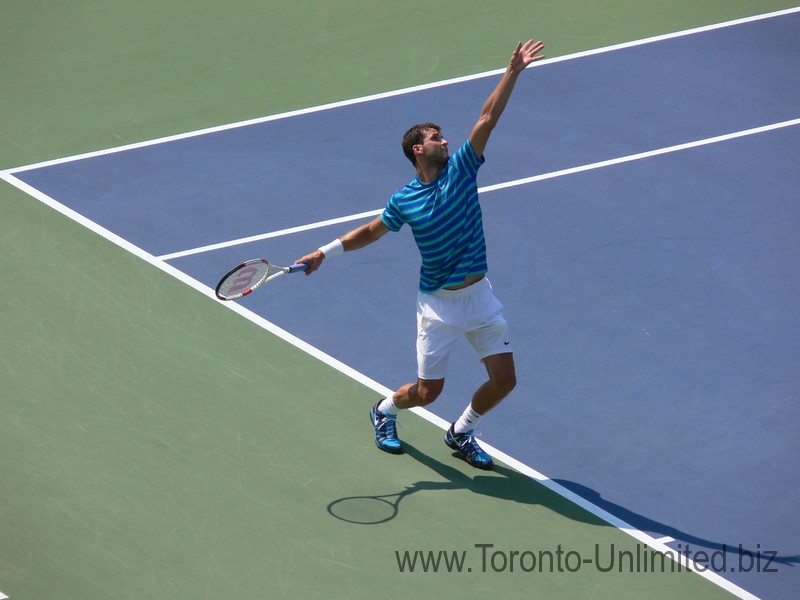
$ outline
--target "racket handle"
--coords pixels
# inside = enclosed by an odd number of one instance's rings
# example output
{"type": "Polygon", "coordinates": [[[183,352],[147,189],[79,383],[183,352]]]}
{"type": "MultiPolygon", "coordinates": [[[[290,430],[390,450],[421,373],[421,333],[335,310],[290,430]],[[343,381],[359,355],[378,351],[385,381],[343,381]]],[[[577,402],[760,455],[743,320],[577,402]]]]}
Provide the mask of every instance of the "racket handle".
{"type": "Polygon", "coordinates": [[[303,271],[307,270],[309,265],[305,263],[295,263],[289,267],[289,269],[288,273],[294,273],[299,271],[303,271]]]}

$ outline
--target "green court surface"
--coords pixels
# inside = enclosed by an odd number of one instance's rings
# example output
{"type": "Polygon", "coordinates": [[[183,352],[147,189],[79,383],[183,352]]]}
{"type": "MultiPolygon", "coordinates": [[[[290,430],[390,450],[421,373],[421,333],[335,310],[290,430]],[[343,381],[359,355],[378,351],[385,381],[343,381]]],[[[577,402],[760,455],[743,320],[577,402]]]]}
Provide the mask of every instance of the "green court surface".
{"type": "MultiPolygon", "coordinates": [[[[398,458],[375,450],[367,415],[377,393],[3,182],[0,186],[0,253],[2,257],[0,380],[0,591],[13,600],[188,599],[215,598],[433,598],[455,593],[502,598],[700,598],[733,597],[717,585],[670,563],[655,572],[634,560],[653,561],[652,553],[636,540],[508,467],[479,473],[451,456],[436,425],[409,414],[400,433],[411,447],[398,458]],[[401,572],[397,556],[416,551],[465,558],[460,574],[440,563],[439,572],[401,572]],[[369,525],[351,521],[381,520],[378,501],[329,505],[341,499],[396,494],[410,488],[393,519],[369,525]]],[[[794,3],[765,0],[564,2],[390,2],[26,1],[4,1],[0,46],[2,72],[0,170],[22,165],[503,67],[517,38],[544,38],[550,57],[790,7],[794,3]]]]}

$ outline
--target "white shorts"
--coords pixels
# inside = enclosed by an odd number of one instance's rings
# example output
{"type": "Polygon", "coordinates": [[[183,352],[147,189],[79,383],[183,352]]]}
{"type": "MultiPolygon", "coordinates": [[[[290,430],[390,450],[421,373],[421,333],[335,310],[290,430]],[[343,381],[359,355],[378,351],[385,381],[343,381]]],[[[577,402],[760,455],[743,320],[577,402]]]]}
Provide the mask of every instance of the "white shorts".
{"type": "Polygon", "coordinates": [[[489,280],[485,278],[465,288],[457,290],[440,290],[432,294],[418,293],[417,324],[418,328],[417,343],[418,375],[422,380],[444,379],[450,353],[454,343],[465,336],[475,350],[480,360],[492,355],[512,352],[507,323],[502,314],[503,306],[495,297],[489,280]]]}

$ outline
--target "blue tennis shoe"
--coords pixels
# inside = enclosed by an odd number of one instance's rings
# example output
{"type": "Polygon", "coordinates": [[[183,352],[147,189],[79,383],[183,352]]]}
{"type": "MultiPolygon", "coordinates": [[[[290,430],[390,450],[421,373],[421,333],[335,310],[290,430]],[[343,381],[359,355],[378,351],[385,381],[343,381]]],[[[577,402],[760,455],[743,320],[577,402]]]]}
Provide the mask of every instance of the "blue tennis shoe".
{"type": "Polygon", "coordinates": [[[475,440],[471,430],[467,432],[459,434],[454,433],[454,424],[451,425],[444,437],[445,443],[452,449],[457,451],[466,462],[477,468],[485,470],[491,470],[493,466],[492,458],[481,448],[475,440]]]}
{"type": "Polygon", "coordinates": [[[396,431],[396,416],[383,413],[378,410],[378,402],[370,409],[370,418],[375,430],[375,442],[378,448],[386,452],[394,454],[401,454],[403,450],[401,441],[398,439],[396,431]]]}

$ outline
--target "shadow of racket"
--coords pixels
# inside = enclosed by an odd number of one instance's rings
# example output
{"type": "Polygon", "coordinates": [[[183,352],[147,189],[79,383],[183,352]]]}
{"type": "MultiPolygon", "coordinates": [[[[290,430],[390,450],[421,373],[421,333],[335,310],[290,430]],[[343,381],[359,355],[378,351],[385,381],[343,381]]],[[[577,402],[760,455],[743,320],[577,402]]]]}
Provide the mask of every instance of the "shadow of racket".
{"type": "Polygon", "coordinates": [[[368,525],[372,525],[384,523],[393,519],[397,516],[400,502],[406,497],[421,490],[430,490],[453,489],[454,484],[450,482],[417,482],[397,493],[380,495],[353,496],[338,499],[331,502],[327,507],[328,513],[340,520],[350,523],[368,525]]]}

